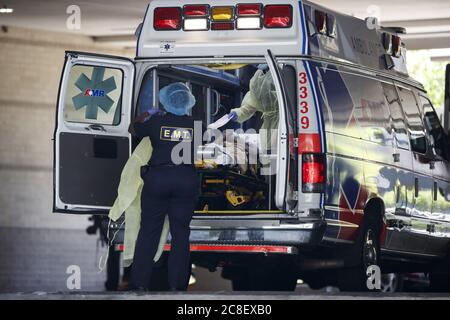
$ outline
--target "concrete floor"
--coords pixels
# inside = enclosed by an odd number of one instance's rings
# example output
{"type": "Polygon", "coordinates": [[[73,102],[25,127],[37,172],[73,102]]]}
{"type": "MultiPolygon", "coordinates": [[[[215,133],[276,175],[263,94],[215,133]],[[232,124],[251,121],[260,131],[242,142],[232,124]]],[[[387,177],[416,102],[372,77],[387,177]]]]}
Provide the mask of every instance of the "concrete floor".
{"type": "Polygon", "coordinates": [[[186,293],[153,293],[149,294],[135,293],[106,292],[104,284],[106,279],[106,271],[100,272],[98,268],[99,259],[106,254],[106,247],[102,245],[97,236],[90,236],[83,230],[28,228],[0,228],[0,300],[19,299],[35,300],[46,299],[54,300],[58,299],[121,300],[140,299],[163,300],[187,300],[191,299],[210,300],[260,300],[269,299],[292,300],[315,299],[444,299],[450,299],[450,295],[438,295],[426,293],[384,294],[378,293],[357,295],[353,294],[343,294],[333,287],[318,291],[311,290],[307,285],[298,285],[296,291],[291,293],[242,293],[233,293],[230,281],[221,278],[220,269],[212,273],[202,268],[193,268],[196,281],[186,293]],[[67,268],[73,265],[79,266],[81,273],[81,288],[77,290],[68,290],[66,282],[68,277],[67,268]]]}

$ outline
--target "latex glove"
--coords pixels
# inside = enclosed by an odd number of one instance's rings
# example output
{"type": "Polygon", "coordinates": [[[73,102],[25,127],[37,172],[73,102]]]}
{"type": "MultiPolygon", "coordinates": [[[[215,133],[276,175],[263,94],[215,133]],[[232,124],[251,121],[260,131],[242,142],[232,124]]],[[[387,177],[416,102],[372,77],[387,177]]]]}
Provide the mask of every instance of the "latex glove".
{"type": "Polygon", "coordinates": [[[159,113],[161,110],[155,108],[151,108],[153,109],[150,109],[146,112],[147,116],[145,117],[144,122],[148,120],[148,119],[154,115],[159,113]]]}
{"type": "Polygon", "coordinates": [[[257,67],[258,69],[264,72],[265,72],[269,70],[269,68],[268,64],[259,64],[257,67]]]}
{"type": "Polygon", "coordinates": [[[237,122],[238,118],[238,117],[237,113],[233,111],[234,112],[232,112],[228,114],[228,118],[232,121],[237,122]]]}

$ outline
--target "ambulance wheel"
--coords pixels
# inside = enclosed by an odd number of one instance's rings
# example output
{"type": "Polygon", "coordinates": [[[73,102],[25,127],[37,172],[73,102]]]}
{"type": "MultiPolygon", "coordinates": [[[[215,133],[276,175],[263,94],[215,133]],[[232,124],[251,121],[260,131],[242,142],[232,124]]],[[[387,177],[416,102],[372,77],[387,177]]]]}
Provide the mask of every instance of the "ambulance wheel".
{"type": "Polygon", "coordinates": [[[364,220],[363,226],[355,244],[349,251],[347,254],[351,255],[349,260],[356,263],[350,267],[339,269],[337,279],[339,289],[344,292],[355,292],[368,291],[367,280],[368,280],[367,271],[370,266],[380,266],[380,223],[372,216],[364,220]]]}

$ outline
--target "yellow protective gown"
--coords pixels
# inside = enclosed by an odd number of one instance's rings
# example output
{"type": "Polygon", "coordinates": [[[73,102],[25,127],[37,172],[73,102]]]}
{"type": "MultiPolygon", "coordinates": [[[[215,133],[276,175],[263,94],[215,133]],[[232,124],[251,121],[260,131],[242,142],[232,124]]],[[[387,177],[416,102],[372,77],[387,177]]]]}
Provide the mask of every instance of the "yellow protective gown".
{"type": "Polygon", "coordinates": [[[273,80],[270,72],[265,73],[261,70],[257,70],[250,81],[249,90],[242,102],[240,107],[230,111],[236,113],[238,117],[237,122],[242,123],[251,118],[257,111],[262,112],[263,123],[260,129],[261,131],[260,140],[262,150],[270,150],[275,151],[277,146],[277,135],[270,131],[278,129],[279,115],[279,111],[277,95],[273,80]]]}
{"type": "MultiPolygon", "coordinates": [[[[109,218],[114,221],[117,221],[125,211],[125,226],[124,245],[123,258],[124,266],[127,267],[132,264],[136,242],[140,227],[141,215],[141,193],[144,183],[140,175],[140,168],[149,162],[152,152],[152,146],[149,137],[145,137],[138,145],[125,165],[122,172],[118,191],[118,195],[109,213],[109,218]]],[[[154,258],[154,262],[158,261],[163,251],[164,245],[166,243],[169,231],[169,224],[168,217],[166,216],[161,236],[158,250],[154,258]]]]}

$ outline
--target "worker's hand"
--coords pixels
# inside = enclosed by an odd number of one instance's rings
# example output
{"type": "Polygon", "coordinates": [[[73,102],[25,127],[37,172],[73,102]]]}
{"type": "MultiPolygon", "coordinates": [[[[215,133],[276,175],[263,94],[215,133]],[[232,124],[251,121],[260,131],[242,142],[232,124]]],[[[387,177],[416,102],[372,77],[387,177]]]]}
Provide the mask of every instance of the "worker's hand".
{"type": "Polygon", "coordinates": [[[228,118],[232,121],[236,122],[238,120],[238,116],[236,112],[232,111],[234,112],[232,112],[228,114],[228,118]]]}
{"type": "Polygon", "coordinates": [[[136,122],[139,123],[143,123],[150,115],[151,114],[147,111],[143,113],[136,117],[134,121],[136,124],[136,122]]]}

